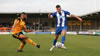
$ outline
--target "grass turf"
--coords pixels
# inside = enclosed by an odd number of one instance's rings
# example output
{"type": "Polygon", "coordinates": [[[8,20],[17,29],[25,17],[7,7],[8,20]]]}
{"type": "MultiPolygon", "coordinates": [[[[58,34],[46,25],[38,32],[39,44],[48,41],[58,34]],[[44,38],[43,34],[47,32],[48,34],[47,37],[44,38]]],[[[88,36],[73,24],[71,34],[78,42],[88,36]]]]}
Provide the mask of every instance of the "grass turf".
{"type": "MultiPolygon", "coordinates": [[[[39,49],[33,46],[28,43],[26,45],[23,50],[25,51],[23,52],[17,52],[17,50],[20,44],[20,41],[14,38],[13,39],[11,35],[0,35],[0,56],[100,56],[100,36],[95,36],[79,35],[66,35],[67,38],[66,39],[65,46],[68,47],[68,50],[64,50],[59,48],[55,48],[53,52],[50,52],[49,50],[52,45],[53,37],[55,35],[44,34],[34,35],[28,34],[27,36],[37,43],[39,43],[41,46],[41,48],[39,49]]],[[[61,41],[61,35],[58,40],[59,41],[61,41]]]]}

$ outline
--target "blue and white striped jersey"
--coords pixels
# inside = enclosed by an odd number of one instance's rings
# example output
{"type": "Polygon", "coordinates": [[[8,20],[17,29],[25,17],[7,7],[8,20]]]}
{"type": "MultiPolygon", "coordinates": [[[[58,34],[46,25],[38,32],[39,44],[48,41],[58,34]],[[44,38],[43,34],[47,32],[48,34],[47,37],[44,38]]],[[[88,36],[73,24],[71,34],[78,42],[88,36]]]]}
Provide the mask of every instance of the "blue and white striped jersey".
{"type": "Polygon", "coordinates": [[[50,16],[52,17],[56,17],[57,26],[55,27],[63,27],[67,26],[67,15],[70,15],[70,12],[62,10],[61,11],[60,13],[56,12],[55,12],[50,16]]]}

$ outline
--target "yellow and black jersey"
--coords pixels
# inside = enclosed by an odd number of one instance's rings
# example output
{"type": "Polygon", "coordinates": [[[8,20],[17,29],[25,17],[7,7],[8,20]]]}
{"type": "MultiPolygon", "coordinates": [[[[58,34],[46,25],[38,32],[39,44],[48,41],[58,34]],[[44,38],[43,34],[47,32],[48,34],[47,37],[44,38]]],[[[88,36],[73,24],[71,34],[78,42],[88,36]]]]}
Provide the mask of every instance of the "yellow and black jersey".
{"type": "Polygon", "coordinates": [[[22,32],[23,29],[26,28],[25,21],[20,18],[16,18],[18,19],[15,19],[14,23],[17,22],[18,23],[15,27],[13,33],[14,34],[21,32],[22,32]]]}

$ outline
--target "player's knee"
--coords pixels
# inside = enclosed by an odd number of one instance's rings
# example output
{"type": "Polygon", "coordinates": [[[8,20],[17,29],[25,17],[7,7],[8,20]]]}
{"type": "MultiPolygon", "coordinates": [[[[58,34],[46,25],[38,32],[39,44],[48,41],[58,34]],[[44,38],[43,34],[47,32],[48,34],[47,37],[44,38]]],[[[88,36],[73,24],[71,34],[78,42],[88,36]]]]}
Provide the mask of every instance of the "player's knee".
{"type": "Polygon", "coordinates": [[[57,40],[58,37],[53,38],[56,40],[57,40]]]}
{"type": "Polygon", "coordinates": [[[54,38],[54,40],[57,40],[57,38],[54,38]]]}
{"type": "Polygon", "coordinates": [[[54,40],[57,40],[59,36],[60,35],[55,35],[54,40]]]}
{"type": "Polygon", "coordinates": [[[62,34],[65,35],[66,33],[66,31],[63,31],[62,34]]]}
{"type": "Polygon", "coordinates": [[[65,31],[63,34],[62,32],[62,36],[65,36],[66,35],[65,31]]]}

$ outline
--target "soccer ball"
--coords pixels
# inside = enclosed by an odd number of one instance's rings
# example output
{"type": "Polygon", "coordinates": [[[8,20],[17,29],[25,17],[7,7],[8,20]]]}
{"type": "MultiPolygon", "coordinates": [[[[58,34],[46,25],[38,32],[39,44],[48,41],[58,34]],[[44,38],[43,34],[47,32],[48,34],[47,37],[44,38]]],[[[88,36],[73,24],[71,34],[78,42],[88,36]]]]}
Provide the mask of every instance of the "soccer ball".
{"type": "Polygon", "coordinates": [[[62,43],[61,42],[57,42],[56,45],[57,48],[61,48],[62,47],[62,43]]]}

